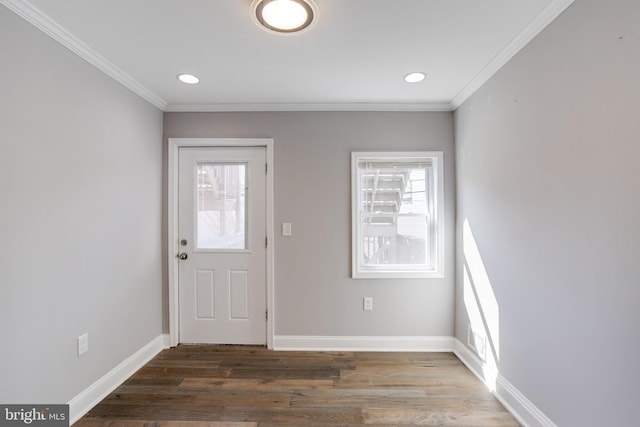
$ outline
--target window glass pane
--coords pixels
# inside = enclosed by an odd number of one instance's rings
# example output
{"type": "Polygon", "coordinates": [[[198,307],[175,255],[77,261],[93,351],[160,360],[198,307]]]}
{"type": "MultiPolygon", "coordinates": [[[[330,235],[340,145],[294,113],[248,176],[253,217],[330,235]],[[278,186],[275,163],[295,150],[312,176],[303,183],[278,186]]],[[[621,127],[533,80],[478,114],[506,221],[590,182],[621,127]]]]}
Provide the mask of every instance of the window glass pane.
{"type": "Polygon", "coordinates": [[[197,248],[204,249],[246,249],[246,201],[245,194],[247,165],[243,163],[238,164],[220,163],[198,163],[197,168],[197,195],[196,199],[197,207],[197,248]]]}
{"type": "Polygon", "coordinates": [[[402,201],[399,212],[403,214],[415,213],[426,214],[428,208],[427,203],[426,180],[427,179],[426,168],[420,169],[408,169],[406,173],[408,177],[402,201]]]}
{"type": "Polygon", "coordinates": [[[429,257],[427,241],[429,207],[427,194],[428,164],[408,164],[371,161],[359,163],[361,210],[362,259],[363,267],[390,266],[427,266],[429,257]]]}

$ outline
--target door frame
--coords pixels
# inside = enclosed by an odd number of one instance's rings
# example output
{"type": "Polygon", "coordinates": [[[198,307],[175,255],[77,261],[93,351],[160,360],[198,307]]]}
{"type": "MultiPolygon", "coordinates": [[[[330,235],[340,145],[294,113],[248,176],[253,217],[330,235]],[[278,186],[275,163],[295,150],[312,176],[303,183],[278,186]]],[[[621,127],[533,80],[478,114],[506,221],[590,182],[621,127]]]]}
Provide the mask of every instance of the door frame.
{"type": "Polygon", "coordinates": [[[274,140],[270,138],[168,138],[167,174],[167,255],[168,277],[169,333],[169,345],[174,348],[179,342],[179,295],[178,260],[176,256],[179,248],[178,242],[178,167],[179,149],[184,147],[207,148],[214,148],[229,147],[233,148],[262,147],[266,149],[266,161],[268,166],[266,172],[266,202],[265,211],[266,231],[268,242],[266,250],[266,287],[267,323],[266,328],[267,348],[273,349],[273,341],[275,320],[274,313],[275,302],[274,297],[275,280],[274,269],[274,182],[273,177],[274,161],[274,140]]]}

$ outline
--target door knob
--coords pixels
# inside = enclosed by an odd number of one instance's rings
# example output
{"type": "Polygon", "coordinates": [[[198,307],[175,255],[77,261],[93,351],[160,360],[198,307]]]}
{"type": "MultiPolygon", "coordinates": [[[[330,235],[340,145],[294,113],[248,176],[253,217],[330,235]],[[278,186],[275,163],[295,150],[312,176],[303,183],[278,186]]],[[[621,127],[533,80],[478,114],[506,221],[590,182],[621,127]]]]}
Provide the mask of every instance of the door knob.
{"type": "Polygon", "coordinates": [[[183,252],[177,255],[177,257],[181,260],[186,260],[188,257],[187,253],[183,252]]]}

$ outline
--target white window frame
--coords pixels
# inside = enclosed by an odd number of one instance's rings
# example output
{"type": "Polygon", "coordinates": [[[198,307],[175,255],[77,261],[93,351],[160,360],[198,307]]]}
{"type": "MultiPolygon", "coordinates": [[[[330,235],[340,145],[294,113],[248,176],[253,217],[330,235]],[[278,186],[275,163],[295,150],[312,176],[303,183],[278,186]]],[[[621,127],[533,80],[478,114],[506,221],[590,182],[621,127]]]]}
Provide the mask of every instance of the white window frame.
{"type": "Polygon", "coordinates": [[[419,152],[351,152],[352,240],[352,277],[356,279],[381,278],[444,278],[444,192],[443,151],[421,151],[419,152]],[[428,219],[431,239],[426,243],[430,248],[429,266],[392,265],[386,266],[364,266],[361,212],[359,211],[363,205],[361,198],[362,194],[358,171],[358,164],[365,160],[414,163],[421,160],[430,162],[432,170],[430,177],[430,186],[427,192],[430,196],[428,203],[433,209],[428,219]]]}

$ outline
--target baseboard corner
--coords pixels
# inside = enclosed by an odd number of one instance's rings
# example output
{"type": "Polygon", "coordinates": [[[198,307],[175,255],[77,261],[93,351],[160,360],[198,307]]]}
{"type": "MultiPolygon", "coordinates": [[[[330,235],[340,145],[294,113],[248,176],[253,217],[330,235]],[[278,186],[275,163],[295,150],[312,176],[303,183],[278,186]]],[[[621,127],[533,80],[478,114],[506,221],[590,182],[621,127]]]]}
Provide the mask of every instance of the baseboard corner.
{"type": "Polygon", "coordinates": [[[162,344],[163,349],[167,349],[171,348],[171,345],[170,334],[166,333],[161,334],[162,344]]]}
{"type": "Polygon", "coordinates": [[[454,338],[453,347],[453,352],[490,390],[496,398],[517,420],[521,424],[526,427],[556,427],[558,426],[554,423],[521,392],[495,369],[484,362],[469,349],[466,345],[456,338],[454,338]]]}
{"type": "Polygon", "coordinates": [[[70,425],[72,425],[80,419],[102,400],[160,352],[164,349],[168,347],[168,335],[162,333],[148,343],[80,393],[68,402],[70,414],[70,425]]]}

